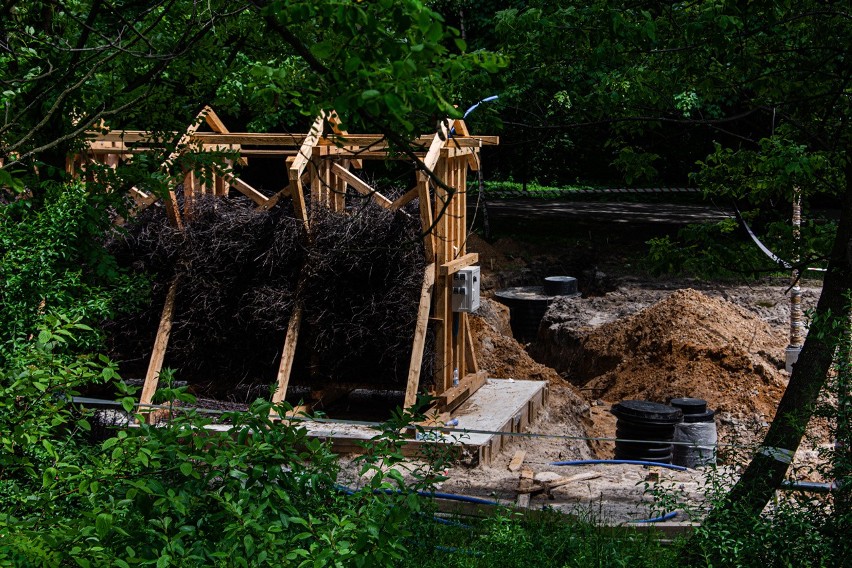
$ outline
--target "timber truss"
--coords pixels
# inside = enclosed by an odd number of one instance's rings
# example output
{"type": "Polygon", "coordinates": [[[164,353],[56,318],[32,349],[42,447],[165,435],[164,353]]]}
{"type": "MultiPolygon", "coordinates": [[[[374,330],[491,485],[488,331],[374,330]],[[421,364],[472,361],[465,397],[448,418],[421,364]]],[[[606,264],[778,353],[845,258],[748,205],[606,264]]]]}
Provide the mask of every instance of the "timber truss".
{"type": "MultiPolygon", "coordinates": [[[[163,162],[163,169],[174,177],[174,186],[161,200],[172,223],[180,229],[192,213],[193,201],[203,194],[225,198],[234,190],[251,199],[259,210],[269,210],[284,198],[292,200],[293,209],[310,234],[310,218],[306,192],[310,192],[310,207],[327,207],[335,211],[345,211],[347,186],[370,198],[379,206],[395,211],[417,198],[427,265],[423,274],[418,313],[406,385],[405,407],[415,404],[419,386],[428,324],[432,324],[436,335],[434,391],[438,412],[450,412],[486,382],[486,372],[478,367],[466,314],[451,311],[452,274],[479,261],[477,253],[466,253],[466,222],[467,170],[478,170],[481,146],[499,144],[496,136],[471,136],[462,120],[442,121],[437,132],[416,139],[416,151],[408,155],[392,154],[383,135],[350,134],[339,130],[335,113],[319,115],[307,134],[231,133],[212,109],[206,106],[184,133],[173,133],[178,140],[177,149],[163,162]],[[353,172],[362,167],[363,160],[388,158],[417,160],[416,185],[397,199],[391,201],[353,172]],[[233,174],[231,158],[245,164],[252,156],[281,157],[287,172],[287,184],[271,196],[259,191],[233,174]],[[214,156],[214,160],[198,160],[208,165],[173,173],[181,154],[214,156]],[[179,203],[174,189],[183,182],[183,204],[179,203]],[[453,386],[454,371],[459,370],[460,380],[453,386]],[[203,123],[212,131],[199,131],[203,123]]],[[[125,130],[91,134],[85,151],[68,159],[67,171],[76,176],[94,162],[114,168],[137,153],[151,150],[152,134],[142,131],[125,130]]],[[[157,385],[170,335],[175,298],[179,282],[176,278],[168,290],[141,394],[140,408],[150,407],[157,385]]],[[[302,318],[302,308],[297,306],[288,323],[272,402],[282,402],[287,394],[302,318]]],[[[136,186],[129,191],[138,212],[161,199],[136,186]]]]}

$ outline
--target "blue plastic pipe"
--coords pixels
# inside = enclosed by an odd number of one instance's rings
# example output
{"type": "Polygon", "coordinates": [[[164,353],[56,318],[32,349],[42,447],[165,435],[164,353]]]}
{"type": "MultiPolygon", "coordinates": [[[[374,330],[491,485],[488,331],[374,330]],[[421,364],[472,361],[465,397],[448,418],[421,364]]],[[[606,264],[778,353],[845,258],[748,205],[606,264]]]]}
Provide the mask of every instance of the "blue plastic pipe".
{"type": "MultiPolygon", "coordinates": [[[[490,102],[498,99],[498,95],[494,95],[485,98],[479,101],[467,109],[463,115],[463,119],[467,118],[479,105],[486,102],[490,102]]],[[[455,127],[451,128],[449,133],[450,137],[455,135],[455,127]]]]}
{"type": "Polygon", "coordinates": [[[676,511],[672,511],[661,516],[653,518],[648,519],[636,520],[630,522],[632,523],[650,523],[663,522],[671,519],[676,517],[678,513],[676,511]]]}
{"type": "Polygon", "coordinates": [[[549,465],[558,466],[574,466],[600,464],[624,464],[639,465],[657,467],[662,467],[678,471],[688,471],[687,467],[670,464],[647,461],[639,460],[611,459],[610,460],[600,459],[595,460],[580,460],[553,462],[549,465]]]}
{"type": "MultiPolygon", "coordinates": [[[[494,506],[499,504],[496,502],[474,497],[444,493],[434,492],[416,491],[417,494],[424,497],[451,500],[470,503],[494,506]]],[[[357,491],[343,485],[336,485],[337,489],[349,495],[354,495],[357,491]]],[[[375,490],[374,493],[397,494],[401,494],[406,493],[401,490],[385,489],[383,490],[375,490]]]]}

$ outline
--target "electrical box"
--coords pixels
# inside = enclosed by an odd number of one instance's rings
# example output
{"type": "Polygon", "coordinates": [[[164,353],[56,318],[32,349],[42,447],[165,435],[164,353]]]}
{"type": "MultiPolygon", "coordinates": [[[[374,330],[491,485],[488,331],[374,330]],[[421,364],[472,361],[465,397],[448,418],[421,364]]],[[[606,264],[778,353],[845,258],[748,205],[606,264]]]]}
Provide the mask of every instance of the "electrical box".
{"type": "Polygon", "coordinates": [[[464,312],[468,313],[475,312],[480,306],[480,266],[471,266],[460,270],[452,275],[452,312],[464,312]]]}

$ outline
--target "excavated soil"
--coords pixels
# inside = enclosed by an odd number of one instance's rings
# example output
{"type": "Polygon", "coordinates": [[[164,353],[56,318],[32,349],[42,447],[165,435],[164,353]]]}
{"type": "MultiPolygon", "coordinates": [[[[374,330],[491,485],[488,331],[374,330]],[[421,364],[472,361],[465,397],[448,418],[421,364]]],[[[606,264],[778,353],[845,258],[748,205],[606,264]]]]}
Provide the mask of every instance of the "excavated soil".
{"type": "MultiPolygon", "coordinates": [[[[548,381],[551,401],[529,431],[545,437],[516,437],[488,466],[451,468],[441,490],[511,501],[517,497],[518,473],[506,469],[515,451],[525,451],[523,464],[542,478],[586,472],[597,477],[559,487],[550,497],[539,495],[532,498],[531,507],[550,506],[565,510],[589,508],[614,520],[649,517],[651,496],[645,491],[649,472],[638,466],[587,466],[564,469],[550,465],[552,461],[613,457],[611,441],[580,441],[577,437],[612,438],[616,421],[609,408],[622,399],[644,399],[667,403],[672,397],[703,397],[716,412],[722,463],[741,464],[768,426],[789,377],[783,367],[789,322],[789,285],[781,278],[744,285],[649,277],[619,261],[626,271],[585,259],[566,259],[563,252],[550,254],[510,239],[500,239],[492,245],[472,236],[467,246],[480,255],[484,296],[479,312],[469,319],[479,363],[492,377],[548,381]],[[582,297],[556,300],[550,307],[534,344],[521,345],[511,337],[508,308],[488,298],[499,288],[537,284],[540,275],[573,275],[579,279],[582,297]]],[[[702,500],[705,478],[701,471],[677,472],[663,470],[660,478],[676,485],[693,504],[702,500]]],[[[816,421],[809,430],[812,440],[803,444],[795,459],[800,466],[810,467],[818,461],[818,449],[828,443],[827,425],[816,421]]],[[[818,284],[802,286],[803,308],[815,307],[820,290],[818,284]]],[[[736,467],[723,470],[727,484],[736,478],[736,467]]],[[[821,480],[803,470],[799,479],[821,480]]]]}
{"type": "Polygon", "coordinates": [[[786,341],[755,315],[729,302],[710,297],[691,289],[674,291],[670,296],[632,316],[603,324],[596,328],[575,330],[558,323],[560,308],[573,307],[565,302],[555,307],[545,323],[550,325],[542,333],[545,343],[565,345],[568,379],[599,399],[614,401],[633,399],[667,402],[676,397],[703,398],[717,412],[730,414],[739,419],[759,416],[765,420],[771,417],[786,383],[786,376],[780,369],[786,341]]]}

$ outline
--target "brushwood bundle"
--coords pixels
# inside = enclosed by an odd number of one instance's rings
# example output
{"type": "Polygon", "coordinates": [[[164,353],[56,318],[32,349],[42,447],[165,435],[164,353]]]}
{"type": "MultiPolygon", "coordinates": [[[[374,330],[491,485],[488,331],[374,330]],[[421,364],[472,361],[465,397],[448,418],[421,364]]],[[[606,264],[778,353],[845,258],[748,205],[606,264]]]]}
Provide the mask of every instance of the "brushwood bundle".
{"type": "MultiPolygon", "coordinates": [[[[310,235],[288,206],[259,211],[247,199],[202,196],[195,201],[182,229],[170,225],[162,208],[148,208],[111,241],[111,248],[121,264],[148,274],[152,282],[150,307],[145,313],[109,322],[111,355],[121,362],[126,376],[143,376],[167,292],[174,279],[178,281],[172,328],[165,363],[203,394],[233,397],[237,385],[256,385],[262,390],[274,382],[288,321],[298,305],[302,307],[303,317],[291,383],[318,386],[331,383],[404,388],[425,264],[417,218],[401,211],[391,212],[364,200],[342,213],[319,207],[312,209],[310,235]]],[[[424,376],[430,376],[428,353],[424,358],[424,376]]]]}

